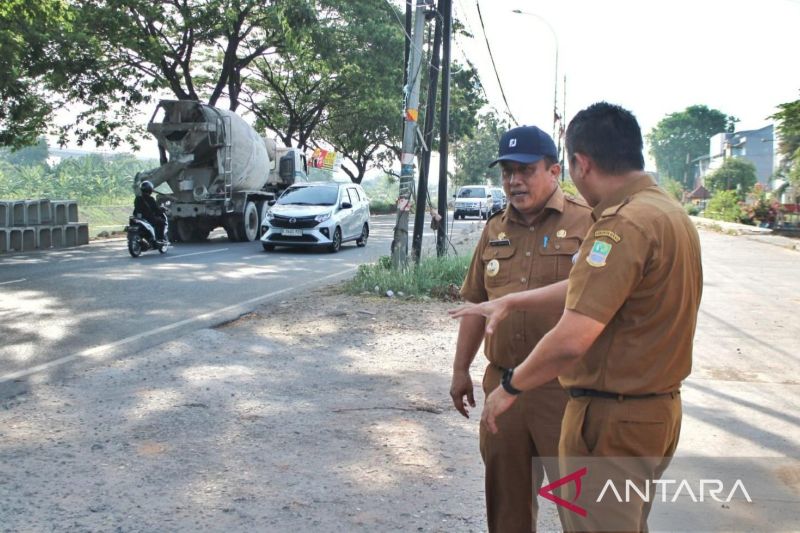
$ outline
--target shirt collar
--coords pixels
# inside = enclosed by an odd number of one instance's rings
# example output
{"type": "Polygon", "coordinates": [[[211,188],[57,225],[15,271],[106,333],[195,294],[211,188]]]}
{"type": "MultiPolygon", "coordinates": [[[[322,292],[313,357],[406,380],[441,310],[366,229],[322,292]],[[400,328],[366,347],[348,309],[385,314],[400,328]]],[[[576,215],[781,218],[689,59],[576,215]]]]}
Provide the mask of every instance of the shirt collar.
{"type": "Polygon", "coordinates": [[[612,207],[625,203],[629,197],[649,187],[656,185],[651,175],[641,171],[639,175],[626,184],[596,205],[592,211],[592,215],[595,221],[600,219],[604,211],[612,207]]]}
{"type": "MultiPolygon", "coordinates": [[[[536,221],[540,220],[545,214],[546,210],[553,210],[563,214],[566,199],[565,201],[565,196],[560,186],[557,186],[541,211],[536,215],[536,221]]],[[[530,225],[518,211],[513,206],[510,201],[503,215],[503,222],[512,221],[526,226],[530,225]]]]}

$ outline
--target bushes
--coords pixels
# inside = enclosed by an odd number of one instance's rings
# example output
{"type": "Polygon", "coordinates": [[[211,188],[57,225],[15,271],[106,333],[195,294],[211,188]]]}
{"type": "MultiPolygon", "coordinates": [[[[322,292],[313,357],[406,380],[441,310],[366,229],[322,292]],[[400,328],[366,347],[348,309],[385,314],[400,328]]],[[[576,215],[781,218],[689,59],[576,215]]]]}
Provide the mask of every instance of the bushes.
{"type": "Polygon", "coordinates": [[[434,257],[423,259],[418,266],[410,265],[406,270],[396,271],[391,269],[391,257],[383,256],[376,263],[359,266],[356,276],[345,285],[345,290],[351,294],[359,294],[363,292],[385,295],[388,290],[412,297],[420,297],[427,296],[447,300],[458,300],[458,291],[466,275],[471,260],[470,256],[461,256],[440,258],[434,257]]]}
{"type": "Polygon", "coordinates": [[[740,222],[741,210],[738,194],[735,190],[720,190],[708,202],[705,212],[706,217],[713,219],[730,222],[740,222]]]}

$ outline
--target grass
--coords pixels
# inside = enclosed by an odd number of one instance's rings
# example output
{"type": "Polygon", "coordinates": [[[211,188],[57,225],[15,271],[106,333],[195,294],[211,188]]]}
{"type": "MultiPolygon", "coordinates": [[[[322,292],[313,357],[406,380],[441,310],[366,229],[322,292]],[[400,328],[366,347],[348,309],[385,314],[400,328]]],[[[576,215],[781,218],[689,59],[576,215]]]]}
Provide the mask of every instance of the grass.
{"type": "Polygon", "coordinates": [[[130,205],[92,206],[83,206],[79,205],[79,221],[88,223],[90,236],[94,237],[103,232],[110,234],[115,231],[121,231],[127,225],[129,216],[133,210],[132,200],[130,205]]]}
{"type": "Polygon", "coordinates": [[[412,264],[406,269],[397,271],[391,270],[391,257],[383,256],[375,263],[360,266],[355,277],[345,285],[345,291],[350,294],[360,294],[366,292],[373,294],[384,295],[390,290],[397,296],[411,298],[423,298],[427,297],[450,301],[459,300],[459,289],[468,270],[471,256],[460,256],[440,258],[434,257],[424,258],[417,267],[412,264]]]}

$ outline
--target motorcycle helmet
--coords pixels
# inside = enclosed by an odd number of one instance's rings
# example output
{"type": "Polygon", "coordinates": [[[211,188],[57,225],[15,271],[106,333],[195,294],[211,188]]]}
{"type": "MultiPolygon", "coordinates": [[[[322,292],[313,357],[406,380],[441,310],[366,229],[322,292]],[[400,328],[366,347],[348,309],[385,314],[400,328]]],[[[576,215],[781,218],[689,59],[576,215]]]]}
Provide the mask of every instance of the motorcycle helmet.
{"type": "Polygon", "coordinates": [[[154,187],[151,181],[143,181],[140,186],[140,189],[142,193],[151,193],[154,191],[154,187]]]}

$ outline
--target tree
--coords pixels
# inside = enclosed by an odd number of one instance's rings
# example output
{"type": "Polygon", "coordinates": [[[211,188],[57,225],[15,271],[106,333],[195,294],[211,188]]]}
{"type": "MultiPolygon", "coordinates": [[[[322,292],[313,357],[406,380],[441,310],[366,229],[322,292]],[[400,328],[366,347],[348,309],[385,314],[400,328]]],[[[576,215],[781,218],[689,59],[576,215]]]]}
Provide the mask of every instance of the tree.
{"type": "Polygon", "coordinates": [[[687,189],[692,187],[691,161],[699,156],[708,154],[710,137],[721,132],[732,132],[738,119],[703,105],[689,106],[683,111],[670,114],[661,120],[646,137],[650,146],[650,154],[655,158],[657,169],[660,174],[679,181],[687,189]]]}
{"type": "Polygon", "coordinates": [[[669,177],[664,177],[666,178],[661,179],[659,184],[667,193],[681,203],[683,200],[683,195],[685,190],[680,182],[669,177]]]}
{"type": "Polygon", "coordinates": [[[736,191],[740,198],[743,199],[745,194],[757,183],[757,172],[755,166],[750,162],[744,159],[738,158],[728,158],[723,162],[722,166],[704,177],[706,186],[712,193],[720,191],[736,191]]]}
{"type": "Polygon", "coordinates": [[[781,166],[781,170],[796,186],[800,186],[800,100],[781,104],[777,107],[781,110],[770,117],[771,118],[778,121],[777,132],[780,139],[778,150],[782,157],[781,166]]]}
{"type": "Polygon", "coordinates": [[[388,162],[394,150],[398,148],[402,127],[403,30],[397,21],[400,14],[395,7],[383,2],[376,3],[369,0],[341,0],[335,8],[342,20],[332,42],[334,50],[327,62],[337,75],[340,86],[336,96],[328,99],[325,115],[313,137],[314,145],[330,146],[344,158],[342,169],[353,182],[360,183],[370,166],[388,162]]]}
{"type": "Polygon", "coordinates": [[[489,169],[488,164],[496,158],[499,142],[502,133],[508,129],[510,125],[491,112],[480,116],[478,125],[473,136],[460,141],[454,148],[453,152],[455,156],[456,169],[453,178],[454,186],[470,184],[484,184],[487,180],[498,186],[501,179],[499,165],[489,169]]]}
{"type": "Polygon", "coordinates": [[[4,0],[0,5],[0,91],[0,145],[18,148],[36,143],[39,136],[44,133],[54,107],[47,97],[47,90],[54,87],[54,74],[63,69],[63,65],[52,60],[53,48],[52,44],[56,36],[62,34],[67,24],[67,8],[65,2],[58,0],[42,0],[35,2],[24,0],[4,0]]]}
{"type": "Polygon", "coordinates": [[[15,150],[4,149],[0,150],[0,158],[5,160],[14,165],[24,165],[28,166],[41,165],[47,161],[49,153],[47,142],[45,138],[39,138],[36,144],[15,150]]]}

